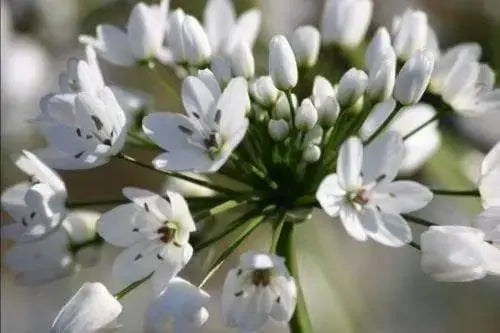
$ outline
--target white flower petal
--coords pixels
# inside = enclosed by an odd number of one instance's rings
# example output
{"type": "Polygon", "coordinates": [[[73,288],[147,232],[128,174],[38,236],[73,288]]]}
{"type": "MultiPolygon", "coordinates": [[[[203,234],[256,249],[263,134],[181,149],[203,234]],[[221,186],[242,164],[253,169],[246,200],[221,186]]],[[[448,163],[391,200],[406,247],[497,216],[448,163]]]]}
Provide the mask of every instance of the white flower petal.
{"type": "Polygon", "coordinates": [[[476,223],[478,227],[485,233],[486,239],[492,241],[496,245],[500,245],[500,206],[496,207],[491,207],[482,212],[481,214],[476,217],[476,223]]]}
{"type": "Polygon", "coordinates": [[[34,177],[41,182],[48,184],[55,192],[60,193],[66,195],[66,189],[64,183],[57,173],[56,173],[46,165],[37,157],[32,153],[28,151],[24,150],[23,153],[16,158],[15,161],[16,166],[20,168],[24,172],[29,175],[34,177]]]}
{"type": "Polygon", "coordinates": [[[191,119],[204,119],[208,117],[210,113],[215,102],[214,97],[209,89],[204,83],[204,82],[197,77],[189,76],[183,81],[182,88],[182,99],[184,107],[187,113],[191,119]]]}
{"type": "Polygon", "coordinates": [[[135,62],[135,58],[130,50],[127,35],[121,30],[111,25],[104,24],[102,25],[97,25],[96,32],[97,37],[95,38],[88,36],[80,36],[79,38],[80,42],[90,45],[95,48],[99,55],[108,61],[114,64],[124,66],[132,66],[135,62]]]}
{"type": "Polygon", "coordinates": [[[245,79],[241,78],[233,78],[224,90],[217,104],[217,109],[221,111],[220,128],[220,133],[228,139],[244,126],[245,115],[248,110],[249,106],[248,85],[245,79]]]}
{"type": "Polygon", "coordinates": [[[231,54],[234,48],[238,43],[243,42],[247,43],[252,49],[257,37],[259,32],[261,20],[261,14],[260,10],[256,9],[251,9],[246,11],[238,18],[234,27],[229,34],[223,47],[224,47],[223,52],[227,55],[231,54]]]}
{"type": "Polygon", "coordinates": [[[163,261],[156,256],[163,250],[164,244],[159,241],[143,240],[122,251],[115,259],[112,269],[112,274],[124,282],[131,283],[145,277],[157,269],[162,262],[163,261]]]}
{"type": "Polygon", "coordinates": [[[211,169],[213,162],[206,151],[196,147],[192,146],[181,150],[175,150],[158,155],[153,161],[154,167],[161,170],[176,171],[196,171],[205,172],[211,169]]]}
{"type": "Polygon", "coordinates": [[[318,201],[323,209],[329,216],[334,217],[338,216],[339,211],[340,207],[344,204],[344,196],[346,195],[346,191],[340,186],[337,174],[331,174],[324,178],[318,188],[316,193],[316,197],[318,201]]]}
{"type": "Polygon", "coordinates": [[[363,153],[363,166],[362,170],[364,183],[370,183],[374,181],[380,184],[385,184],[390,182],[395,178],[398,173],[400,165],[404,155],[404,146],[402,138],[397,132],[390,131],[383,134],[370,143],[365,149],[363,153]]]}
{"type": "Polygon", "coordinates": [[[359,241],[367,241],[367,236],[360,221],[360,216],[354,207],[349,204],[346,204],[340,207],[339,213],[339,217],[346,230],[350,236],[359,241]]]}
{"type": "Polygon", "coordinates": [[[126,197],[147,212],[149,212],[155,216],[159,221],[165,221],[169,220],[172,216],[172,208],[171,204],[168,200],[168,198],[164,198],[157,194],[148,190],[132,187],[125,187],[122,191],[125,197],[126,197]]]}
{"type": "Polygon", "coordinates": [[[182,149],[190,145],[189,142],[189,133],[194,133],[195,131],[194,126],[189,118],[183,115],[161,112],[157,113],[152,113],[143,118],[143,129],[146,135],[148,135],[157,145],[166,150],[182,149]]]}
{"type": "Polygon", "coordinates": [[[347,191],[357,190],[361,185],[362,180],[360,175],[363,161],[363,147],[361,141],[356,137],[350,137],[341,145],[337,165],[337,173],[340,186],[347,191]]]}
{"type": "Polygon", "coordinates": [[[412,240],[412,235],[411,230],[408,224],[400,215],[394,214],[389,214],[382,212],[380,213],[372,209],[366,209],[361,216],[361,221],[366,232],[370,238],[384,245],[394,247],[401,247],[408,243],[412,240]]]}
{"type": "Polygon", "coordinates": [[[209,0],[205,6],[203,15],[204,21],[204,26],[212,48],[214,52],[217,52],[219,48],[225,40],[229,31],[233,28],[236,20],[235,16],[236,16],[232,2],[228,0],[209,0]]]}
{"type": "Polygon", "coordinates": [[[426,187],[416,182],[410,181],[397,181],[387,184],[383,184],[375,188],[377,193],[373,193],[371,203],[378,206],[383,211],[395,214],[402,213],[406,213],[418,210],[424,207],[432,200],[433,196],[432,192],[426,187]]]}

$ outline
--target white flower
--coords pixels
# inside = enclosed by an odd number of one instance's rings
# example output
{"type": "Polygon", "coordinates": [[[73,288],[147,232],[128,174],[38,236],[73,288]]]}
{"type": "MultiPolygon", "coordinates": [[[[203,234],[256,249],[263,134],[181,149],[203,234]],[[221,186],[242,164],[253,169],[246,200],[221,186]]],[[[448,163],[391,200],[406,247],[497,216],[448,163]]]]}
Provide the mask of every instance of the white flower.
{"type": "Polygon", "coordinates": [[[154,113],[144,117],[143,128],[146,134],[158,145],[163,148],[166,152],[156,157],[153,162],[156,168],[175,171],[184,171],[215,172],[223,165],[243,138],[245,134],[249,123],[245,115],[249,108],[249,102],[247,83],[243,78],[232,79],[222,93],[214,76],[209,70],[203,70],[200,77],[190,76],[184,80],[182,87],[182,99],[187,115],[164,113],[154,113]]]}
{"type": "Polygon", "coordinates": [[[295,87],[298,81],[298,71],[295,56],[291,47],[286,38],[281,35],[276,35],[271,40],[269,44],[269,73],[276,87],[281,90],[286,91],[295,87]]]}
{"type": "Polygon", "coordinates": [[[126,116],[110,88],[106,87],[95,95],[87,92],[81,92],[77,94],[62,94],[48,95],[40,101],[41,113],[37,120],[48,141],[49,147],[36,151],[36,154],[48,164],[57,169],[87,169],[107,163],[111,157],[119,152],[124,145],[127,132],[126,116]]]}
{"type": "Polygon", "coordinates": [[[310,130],[316,125],[318,118],[318,113],[310,99],[306,97],[302,102],[296,112],[295,119],[295,125],[298,130],[305,132],[310,130]]]}
{"type": "Polygon", "coordinates": [[[210,68],[217,80],[220,86],[224,87],[228,84],[232,77],[231,64],[230,60],[225,57],[217,55],[217,56],[213,57],[210,68]]]}
{"type": "Polygon", "coordinates": [[[344,107],[348,107],[354,105],[364,93],[366,89],[368,81],[368,77],[364,71],[354,68],[350,68],[342,77],[339,82],[337,92],[337,99],[340,106],[344,107]]]}
{"type": "Polygon", "coordinates": [[[291,39],[291,45],[294,52],[297,63],[299,67],[311,67],[315,65],[317,61],[319,55],[320,45],[320,33],[315,27],[311,26],[301,26],[295,30],[291,39]]]}
{"type": "Polygon", "coordinates": [[[316,197],[324,211],[330,216],[339,218],[350,235],[358,241],[365,241],[369,237],[387,246],[400,247],[411,241],[412,237],[410,228],[400,214],[414,211],[422,208],[432,200],[432,193],[425,187],[413,181],[393,181],[397,174],[403,157],[403,140],[396,132],[387,132],[363,149],[361,141],[355,137],[348,138],[341,146],[337,162],[337,173],[329,175],[324,179],[317,190],[316,197]]]}
{"type": "MultiPolygon", "coordinates": [[[[440,146],[441,142],[441,135],[438,128],[438,122],[435,121],[411,136],[404,141],[404,155],[400,169],[400,173],[405,174],[412,174],[417,170],[431,157],[436,153],[440,146]]],[[[395,131],[403,136],[409,133],[421,124],[432,118],[437,114],[434,108],[426,104],[417,104],[402,109],[392,121],[388,127],[388,130],[395,131]]],[[[361,127],[361,134],[363,139],[367,139],[387,118],[396,106],[394,100],[388,100],[387,102],[376,104],[361,127]]]]}
{"type": "Polygon", "coordinates": [[[321,76],[316,76],[314,80],[312,94],[311,98],[316,109],[318,113],[319,123],[323,126],[328,127],[332,126],[335,122],[337,118],[340,111],[340,106],[336,98],[337,93],[330,83],[327,79],[321,76]]]}
{"type": "Polygon", "coordinates": [[[276,119],[270,119],[268,123],[268,132],[271,138],[276,141],[278,142],[282,141],[288,136],[290,128],[288,123],[286,120],[282,119],[274,120],[276,119]]]}
{"type": "Polygon", "coordinates": [[[9,188],[2,194],[1,200],[2,206],[9,214],[15,222],[1,227],[2,238],[9,238],[18,241],[30,241],[41,237],[58,227],[66,213],[65,205],[67,197],[67,193],[65,185],[61,178],[51,169],[42,162],[39,158],[27,151],[22,151],[24,152],[15,158],[15,164],[24,172],[30,176],[30,182],[26,182],[20,183],[9,188]]]}
{"type": "Polygon", "coordinates": [[[382,101],[386,100],[392,96],[393,91],[395,82],[396,70],[396,60],[395,55],[387,57],[384,61],[380,63],[379,67],[370,72],[368,79],[367,93],[370,98],[375,101],[382,101]]]}
{"type": "Polygon", "coordinates": [[[51,333],[62,333],[66,332],[77,333],[81,333],[94,332],[112,325],[115,320],[122,311],[122,306],[101,282],[85,282],[72,298],[64,305],[54,320],[49,331],[51,333]]]}
{"type": "Polygon", "coordinates": [[[421,262],[422,270],[438,281],[459,282],[465,282],[480,279],[484,277],[488,274],[500,275],[500,250],[484,241],[484,233],[477,229],[469,227],[459,226],[432,226],[421,235],[421,241],[422,255],[421,262]]]}
{"type": "Polygon", "coordinates": [[[366,50],[365,55],[365,66],[369,73],[379,67],[381,63],[394,54],[394,51],[391,45],[391,39],[386,27],[382,27],[377,30],[375,34],[371,40],[366,50]]]}
{"type": "Polygon", "coordinates": [[[478,228],[482,230],[485,234],[485,240],[492,242],[495,246],[500,247],[500,206],[495,206],[489,208],[485,210],[480,214],[476,218],[476,223],[478,228]]]}
{"type": "Polygon", "coordinates": [[[169,330],[169,320],[171,323],[171,332],[176,333],[193,333],[198,331],[208,318],[209,314],[205,306],[209,302],[210,297],[206,292],[187,281],[178,277],[174,277],[168,284],[165,290],[153,299],[146,312],[144,323],[144,333],[163,333],[169,330]]]}
{"type": "Polygon", "coordinates": [[[190,15],[186,15],[183,21],[182,30],[182,40],[185,53],[185,60],[191,65],[201,67],[209,62],[212,54],[208,38],[203,28],[196,18],[190,15]]]}
{"type": "Polygon", "coordinates": [[[418,102],[424,94],[430,79],[433,70],[434,62],[434,57],[431,52],[424,50],[415,52],[411,57],[404,65],[397,76],[394,91],[394,98],[399,102],[404,105],[414,104],[418,102]]]}
{"type": "Polygon", "coordinates": [[[231,59],[231,63],[232,73],[236,76],[241,76],[248,80],[254,76],[255,70],[255,64],[254,59],[251,48],[249,46],[246,42],[241,42],[236,45],[233,50],[230,57],[231,59]]]}
{"type": "Polygon", "coordinates": [[[427,16],[424,12],[417,10],[407,9],[402,16],[395,16],[393,23],[393,35],[394,37],[393,44],[396,55],[403,60],[407,60],[416,52],[424,49],[428,49],[436,54],[437,43],[434,32],[428,24],[427,16]]]}
{"type": "Polygon", "coordinates": [[[261,105],[268,108],[275,104],[277,100],[279,95],[279,91],[274,85],[273,81],[270,76],[261,76],[251,84],[250,88],[250,92],[255,100],[261,105]]]}
{"type": "Polygon", "coordinates": [[[239,266],[229,271],[224,284],[222,296],[222,311],[224,319],[227,325],[238,328],[243,332],[259,332],[265,324],[270,321],[285,322],[289,321],[295,309],[297,293],[295,281],[290,275],[284,263],[283,258],[261,252],[248,251],[241,256],[239,266]]]}
{"type": "Polygon", "coordinates": [[[309,163],[313,163],[318,161],[321,156],[321,150],[317,145],[311,144],[306,147],[303,151],[302,157],[305,162],[309,163]]]}
{"type": "Polygon", "coordinates": [[[183,267],[190,259],[193,253],[193,249],[189,243],[189,233],[197,230],[186,202],[182,196],[177,193],[168,191],[163,198],[159,195],[143,189],[129,187],[123,189],[123,193],[132,203],[121,205],[102,215],[97,227],[99,235],[114,246],[127,247],[116,259],[112,269],[113,275],[129,283],[145,277],[152,273],[153,288],[159,293],[165,286],[183,267]]]}
{"type": "Polygon", "coordinates": [[[204,25],[214,54],[219,54],[229,56],[233,51],[237,44],[244,42],[252,49],[260,29],[261,17],[261,12],[257,9],[251,9],[244,12],[237,18],[232,2],[229,0],[209,0],[204,11],[204,25]]]}
{"type": "Polygon", "coordinates": [[[373,5],[372,0],[328,0],[325,4],[321,24],[321,35],[324,44],[336,43],[344,47],[353,48],[357,47],[363,39],[369,26],[372,17],[373,5]]]}
{"type": "Polygon", "coordinates": [[[160,5],[153,5],[149,6],[141,2],[136,4],[132,10],[128,22],[126,32],[114,26],[106,24],[98,25],[96,31],[96,38],[84,35],[80,36],[80,42],[90,45],[94,48],[101,57],[116,65],[125,66],[131,66],[137,63],[149,61],[154,58],[164,61],[168,59],[167,51],[163,47],[163,42],[165,35],[165,31],[167,24],[167,15],[169,7],[169,0],[163,0],[160,5]]]}
{"type": "Polygon", "coordinates": [[[498,142],[485,157],[481,165],[479,184],[478,185],[484,207],[489,208],[495,206],[500,206],[500,142],[498,142]]]}

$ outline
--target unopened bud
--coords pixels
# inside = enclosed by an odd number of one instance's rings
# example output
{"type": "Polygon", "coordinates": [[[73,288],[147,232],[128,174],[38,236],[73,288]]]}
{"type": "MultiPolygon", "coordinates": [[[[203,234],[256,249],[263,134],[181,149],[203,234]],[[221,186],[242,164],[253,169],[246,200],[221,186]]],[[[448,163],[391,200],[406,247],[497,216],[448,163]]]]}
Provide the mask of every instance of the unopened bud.
{"type": "Polygon", "coordinates": [[[393,52],[391,57],[389,56],[379,65],[377,69],[373,69],[370,73],[368,83],[367,93],[370,98],[375,101],[383,101],[391,97],[394,88],[396,72],[396,60],[395,55],[393,52]]]}
{"type": "Polygon", "coordinates": [[[275,120],[276,119],[271,119],[268,124],[268,130],[269,134],[273,140],[279,142],[283,140],[288,136],[289,130],[289,126],[287,122],[285,120],[281,119],[275,120]]]}
{"type": "Polygon", "coordinates": [[[199,67],[205,65],[210,61],[211,53],[211,49],[208,38],[203,28],[200,24],[197,19],[187,14],[184,20],[182,30],[182,38],[184,45],[186,59],[190,65],[199,67]]]}
{"type": "Polygon", "coordinates": [[[271,40],[269,46],[269,73],[276,87],[281,90],[287,91],[295,87],[298,81],[298,71],[295,56],[289,43],[285,37],[281,35],[276,35],[271,40]]]}
{"type": "Polygon", "coordinates": [[[430,51],[424,50],[422,51],[417,51],[404,65],[397,77],[394,90],[394,98],[403,105],[408,105],[417,103],[420,100],[424,93],[430,80],[434,64],[434,56],[430,51]]]}
{"type": "Polygon", "coordinates": [[[340,105],[345,108],[349,107],[355,104],[365,92],[367,85],[368,78],[365,72],[356,68],[352,68],[344,74],[341,79],[338,86],[337,95],[337,100],[340,105]]]}
{"type": "Polygon", "coordinates": [[[317,61],[319,53],[320,47],[320,36],[319,32],[315,27],[311,26],[302,26],[296,29],[291,40],[291,45],[294,52],[297,63],[299,67],[311,67],[315,65],[317,61]]]}
{"type": "MultiPolygon", "coordinates": [[[[289,103],[285,93],[281,92],[279,96],[275,106],[274,113],[274,117],[277,119],[284,119],[289,120],[291,116],[291,112],[289,103]]],[[[297,98],[295,94],[292,94],[292,103],[294,108],[297,108],[297,104],[298,104],[297,98]]]]}
{"type": "Polygon", "coordinates": [[[318,146],[314,145],[308,145],[304,150],[302,156],[302,158],[305,162],[310,163],[314,163],[318,161],[320,159],[321,155],[321,150],[318,146]]]}
{"type": "Polygon", "coordinates": [[[241,76],[247,79],[253,78],[255,71],[255,66],[254,57],[251,49],[247,42],[239,42],[233,50],[231,54],[231,66],[234,76],[241,76]]]}
{"type": "Polygon", "coordinates": [[[306,131],[310,130],[314,127],[318,120],[318,112],[309,98],[305,98],[302,102],[299,108],[297,109],[295,117],[295,127],[301,131],[306,131]]]}
{"type": "Polygon", "coordinates": [[[251,86],[251,90],[252,96],[259,104],[265,107],[270,107],[275,104],[277,100],[280,93],[278,89],[275,87],[273,82],[270,76],[262,76],[257,79],[251,86]]]}

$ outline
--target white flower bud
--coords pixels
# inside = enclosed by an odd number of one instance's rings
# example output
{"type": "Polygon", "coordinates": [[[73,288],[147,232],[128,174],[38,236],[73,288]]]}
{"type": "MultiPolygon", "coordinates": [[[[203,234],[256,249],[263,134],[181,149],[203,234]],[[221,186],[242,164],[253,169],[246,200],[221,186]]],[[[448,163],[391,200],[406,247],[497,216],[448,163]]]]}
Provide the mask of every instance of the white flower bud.
{"type": "Polygon", "coordinates": [[[214,75],[221,86],[221,87],[225,87],[232,78],[231,65],[229,61],[225,57],[217,55],[212,59],[211,64],[211,70],[214,75]]]}
{"type": "Polygon", "coordinates": [[[342,107],[348,107],[354,105],[364,93],[366,89],[368,79],[367,75],[364,71],[352,68],[344,74],[339,82],[337,93],[337,100],[342,107]]]}
{"type": "Polygon", "coordinates": [[[319,32],[315,27],[311,26],[301,26],[295,30],[291,40],[291,45],[293,49],[296,59],[297,63],[299,67],[311,67],[315,65],[317,61],[319,53],[320,47],[320,36],[319,32]]]}
{"type": "Polygon", "coordinates": [[[340,111],[340,106],[335,97],[331,96],[325,96],[322,101],[317,108],[318,116],[320,124],[325,127],[329,127],[333,126],[337,118],[340,111]]]}
{"type": "Polygon", "coordinates": [[[254,57],[251,49],[247,42],[241,42],[236,45],[231,54],[231,66],[234,76],[241,76],[247,79],[247,80],[253,77],[255,72],[255,66],[254,57]]]}
{"type": "Polygon", "coordinates": [[[427,44],[429,32],[427,16],[423,11],[408,9],[401,18],[396,18],[393,24],[393,31],[394,39],[393,44],[396,55],[401,59],[408,60],[416,51],[424,49],[427,44]]]}
{"type": "Polygon", "coordinates": [[[184,19],[182,31],[182,38],[183,40],[186,59],[190,65],[199,67],[207,64],[210,60],[211,54],[211,50],[208,38],[203,28],[195,17],[188,15],[184,19]]]}
{"type": "Polygon", "coordinates": [[[421,51],[417,51],[404,65],[397,77],[394,90],[394,98],[403,105],[415,104],[420,100],[423,95],[430,80],[434,64],[434,57],[432,53],[426,50],[421,51]]]}
{"type": "Polygon", "coordinates": [[[324,44],[336,43],[344,47],[353,48],[358,46],[363,39],[369,26],[371,20],[373,8],[373,4],[371,0],[337,0],[333,1],[327,1],[323,13],[321,24],[321,35],[324,44]]]}
{"type": "Polygon", "coordinates": [[[314,127],[318,120],[318,112],[309,98],[305,98],[302,102],[299,108],[297,109],[295,117],[295,127],[301,131],[306,131],[310,130],[314,127]]]}
{"type": "Polygon", "coordinates": [[[276,35],[271,40],[269,46],[269,73],[276,87],[281,90],[286,91],[291,89],[296,86],[298,79],[298,72],[296,60],[292,49],[286,38],[281,35],[276,35]]]}
{"type": "Polygon", "coordinates": [[[186,52],[184,48],[183,36],[182,33],[184,20],[186,16],[182,9],[176,9],[169,15],[168,22],[168,28],[166,36],[168,45],[173,55],[174,59],[177,63],[182,63],[187,61],[186,56],[186,52]]]}
{"type": "Polygon", "coordinates": [[[392,56],[388,56],[384,61],[380,63],[377,69],[373,68],[369,75],[367,93],[370,98],[375,101],[383,101],[391,97],[394,88],[396,72],[396,59],[395,55],[391,49],[392,56]]]}
{"type": "Polygon", "coordinates": [[[93,283],[86,282],[82,286],[72,298],[65,304],[56,317],[53,322],[50,329],[50,333],[63,332],[92,332],[100,330],[113,323],[122,310],[122,306],[103,284],[97,282],[93,283]]]}
{"type": "Polygon", "coordinates": [[[86,211],[83,210],[79,211],[73,211],[69,213],[63,222],[63,226],[67,232],[72,242],[77,243],[75,244],[83,243],[92,239],[96,236],[96,228],[97,222],[100,217],[100,214],[90,211],[86,211]]]}
{"type": "Polygon", "coordinates": [[[268,124],[268,132],[272,139],[278,142],[283,140],[288,136],[289,130],[289,126],[287,122],[285,120],[281,119],[275,120],[276,119],[271,119],[268,124]]]}
{"type": "Polygon", "coordinates": [[[318,161],[320,159],[321,155],[321,150],[318,146],[314,145],[308,145],[303,151],[302,158],[305,162],[310,163],[314,163],[318,161]]]}
{"type": "Polygon", "coordinates": [[[367,47],[365,54],[365,66],[369,73],[377,69],[380,65],[388,56],[392,56],[394,53],[391,43],[391,39],[389,33],[385,27],[380,27],[377,31],[367,47]]]}
{"type": "Polygon", "coordinates": [[[263,76],[257,79],[251,86],[252,97],[260,104],[266,107],[270,107],[275,104],[278,98],[280,92],[275,86],[270,76],[263,76]]]}
{"type": "MultiPolygon", "coordinates": [[[[274,111],[274,117],[277,119],[284,119],[289,120],[290,118],[291,112],[288,100],[285,93],[280,93],[280,94],[276,103],[274,111]]],[[[295,94],[292,94],[292,103],[295,109],[296,108],[297,108],[298,103],[297,98],[295,94]]]]}
{"type": "Polygon", "coordinates": [[[323,132],[324,132],[321,126],[317,125],[316,126],[306,133],[303,140],[303,146],[301,147],[306,147],[309,145],[320,145],[322,141],[323,136],[323,132]]]}

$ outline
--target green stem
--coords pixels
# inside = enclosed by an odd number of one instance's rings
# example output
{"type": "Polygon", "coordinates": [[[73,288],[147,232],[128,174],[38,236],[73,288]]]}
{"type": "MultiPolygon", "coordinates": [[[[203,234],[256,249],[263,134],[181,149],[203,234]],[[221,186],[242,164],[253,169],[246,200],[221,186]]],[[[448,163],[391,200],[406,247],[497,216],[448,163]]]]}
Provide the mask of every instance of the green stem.
{"type": "Polygon", "coordinates": [[[123,198],[121,199],[113,199],[94,201],[71,202],[69,201],[66,202],[66,208],[71,209],[75,208],[79,208],[91,206],[112,205],[123,204],[128,202],[128,200],[123,198]]]}
{"type": "Polygon", "coordinates": [[[242,193],[238,191],[234,190],[221,186],[202,180],[191,177],[180,173],[161,170],[157,169],[153,166],[139,161],[132,157],[119,152],[115,157],[117,158],[153,171],[172,177],[184,180],[213,190],[228,195],[241,195],[242,193]]]}
{"type": "Polygon", "coordinates": [[[114,296],[118,301],[130,292],[139,286],[144,282],[148,280],[153,274],[154,273],[152,273],[147,276],[139,280],[133,282],[118,292],[114,294],[114,296]]]}
{"type": "Polygon", "coordinates": [[[295,109],[293,103],[292,94],[291,90],[287,90],[285,93],[289,106],[291,115],[291,132],[293,132],[295,128],[295,123],[294,125],[295,117],[295,109]]]}
{"type": "Polygon", "coordinates": [[[424,128],[435,121],[439,119],[440,115],[439,113],[437,114],[428,120],[411,131],[403,137],[403,140],[406,140],[424,128]]]}
{"type": "Polygon", "coordinates": [[[275,182],[268,178],[266,174],[262,171],[252,164],[247,162],[242,159],[235,153],[233,153],[230,157],[235,163],[235,165],[239,165],[243,168],[249,172],[254,175],[267,186],[273,190],[277,189],[277,185],[275,182]]]}
{"type": "Polygon", "coordinates": [[[427,227],[439,225],[421,218],[405,214],[401,215],[407,220],[408,220],[414,223],[422,225],[427,227]]]}
{"type": "Polygon", "coordinates": [[[410,241],[412,242],[408,243],[409,245],[418,250],[421,251],[421,246],[415,242],[414,241],[410,241]]]}
{"type": "Polygon", "coordinates": [[[171,97],[178,102],[180,102],[180,98],[178,93],[171,87],[169,83],[167,83],[159,72],[154,62],[150,62],[147,66],[156,77],[167,93],[171,97]]]}
{"type": "Polygon", "coordinates": [[[394,117],[398,114],[401,109],[397,104],[396,107],[386,119],[368,139],[363,142],[366,145],[373,141],[386,127],[390,124],[394,117]]]}
{"type": "Polygon", "coordinates": [[[91,239],[84,242],[78,243],[72,243],[72,241],[69,245],[69,251],[74,254],[75,254],[80,250],[84,248],[89,246],[102,245],[103,243],[103,238],[102,238],[98,235],[95,236],[95,237],[91,239]]]}
{"type": "Polygon", "coordinates": [[[276,253],[278,243],[284,225],[286,221],[286,212],[282,212],[279,217],[276,224],[275,225],[273,230],[273,234],[270,249],[270,253],[276,253]]]}
{"type": "Polygon", "coordinates": [[[461,191],[449,190],[433,189],[432,191],[435,195],[439,195],[458,196],[467,196],[480,197],[480,193],[479,190],[463,190],[461,191]]]}
{"type": "Polygon", "coordinates": [[[289,323],[290,332],[295,333],[308,333],[313,332],[312,324],[310,320],[305,300],[299,280],[299,274],[298,263],[296,253],[296,246],[294,242],[294,223],[284,223],[277,246],[277,254],[286,258],[286,264],[291,274],[295,279],[297,286],[297,303],[295,311],[289,323]]]}

